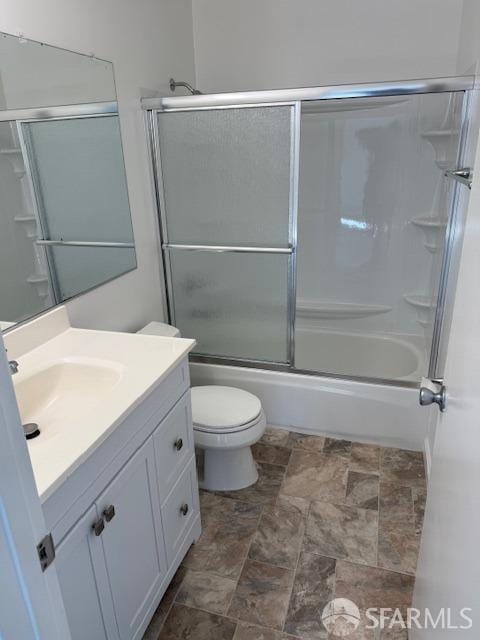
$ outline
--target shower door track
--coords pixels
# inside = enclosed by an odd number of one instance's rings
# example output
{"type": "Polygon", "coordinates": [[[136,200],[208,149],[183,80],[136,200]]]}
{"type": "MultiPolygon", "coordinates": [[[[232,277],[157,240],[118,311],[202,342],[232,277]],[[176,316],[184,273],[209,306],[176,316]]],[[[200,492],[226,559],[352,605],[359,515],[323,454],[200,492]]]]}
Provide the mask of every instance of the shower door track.
{"type": "MultiPolygon", "coordinates": [[[[340,103],[344,100],[363,98],[382,98],[424,94],[461,92],[465,94],[458,162],[463,156],[467,138],[469,93],[474,89],[475,77],[468,75],[447,77],[371,83],[365,83],[257,91],[236,92],[155,98],[141,98],[141,105],[146,114],[147,129],[149,136],[149,150],[152,163],[156,202],[160,227],[161,252],[163,266],[162,297],[170,323],[175,323],[171,269],[169,254],[171,249],[197,251],[280,253],[291,253],[289,269],[288,302],[288,363],[283,363],[197,353],[190,356],[190,361],[227,366],[238,366],[311,376],[408,388],[418,388],[419,381],[370,377],[300,369],[295,366],[295,328],[297,236],[300,120],[301,104],[308,101],[320,101],[340,103]],[[289,247],[243,247],[212,245],[169,244],[164,216],[165,201],[158,128],[156,114],[163,112],[183,112],[207,110],[280,106],[292,106],[293,119],[291,129],[291,177],[289,231],[289,247]]],[[[431,349],[428,376],[437,377],[437,359],[443,324],[445,289],[454,242],[453,225],[458,198],[456,185],[453,191],[449,216],[450,220],[442,263],[439,302],[435,314],[433,343],[431,349]]]]}
{"type": "Polygon", "coordinates": [[[390,82],[364,83],[287,89],[278,89],[262,91],[253,91],[156,98],[145,98],[141,99],[142,109],[152,111],[192,110],[217,108],[266,105],[271,104],[326,100],[337,100],[359,98],[369,98],[434,93],[468,91],[474,88],[474,76],[453,76],[438,78],[406,80],[390,82]]]}

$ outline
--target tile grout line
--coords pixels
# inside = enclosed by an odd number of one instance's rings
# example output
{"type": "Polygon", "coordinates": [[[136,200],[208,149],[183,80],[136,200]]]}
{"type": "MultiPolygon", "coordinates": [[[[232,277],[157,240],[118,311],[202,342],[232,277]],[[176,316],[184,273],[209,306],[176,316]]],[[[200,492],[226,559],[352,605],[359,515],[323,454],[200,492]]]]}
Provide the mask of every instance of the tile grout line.
{"type": "Polygon", "coordinates": [[[258,530],[259,524],[263,515],[264,509],[266,505],[262,505],[257,521],[255,530],[251,537],[250,542],[247,549],[245,558],[244,559],[236,581],[235,588],[232,593],[232,595],[228,604],[225,614],[226,616],[231,606],[237,590],[239,582],[247,561],[249,558],[250,549],[252,545],[255,535],[258,530]]]}
{"type": "Polygon", "coordinates": [[[282,633],[288,633],[285,629],[285,625],[286,625],[291,602],[293,595],[293,590],[298,570],[300,558],[303,551],[303,547],[306,533],[308,516],[309,515],[312,502],[310,499],[306,517],[302,519],[304,529],[301,541],[300,542],[296,560],[295,567],[293,570],[293,577],[287,606],[284,621],[282,627],[282,633]]]}
{"type": "Polygon", "coordinates": [[[378,569],[386,572],[393,573],[409,577],[415,576],[415,573],[411,573],[404,571],[382,567],[369,563],[363,563],[356,560],[353,560],[347,557],[345,558],[340,558],[324,553],[320,553],[313,551],[306,552],[316,556],[332,559],[338,562],[345,562],[364,568],[378,569]]]}

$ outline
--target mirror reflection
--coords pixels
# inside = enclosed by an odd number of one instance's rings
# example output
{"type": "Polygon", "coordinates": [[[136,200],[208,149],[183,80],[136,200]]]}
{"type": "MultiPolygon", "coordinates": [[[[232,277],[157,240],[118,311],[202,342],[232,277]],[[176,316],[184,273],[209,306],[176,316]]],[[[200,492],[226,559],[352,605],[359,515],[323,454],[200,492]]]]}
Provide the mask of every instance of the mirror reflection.
{"type": "Polygon", "coordinates": [[[136,267],[136,262],[112,67],[111,63],[38,43],[3,34],[0,38],[0,327],[3,331],[16,323],[116,277],[136,267]]]}

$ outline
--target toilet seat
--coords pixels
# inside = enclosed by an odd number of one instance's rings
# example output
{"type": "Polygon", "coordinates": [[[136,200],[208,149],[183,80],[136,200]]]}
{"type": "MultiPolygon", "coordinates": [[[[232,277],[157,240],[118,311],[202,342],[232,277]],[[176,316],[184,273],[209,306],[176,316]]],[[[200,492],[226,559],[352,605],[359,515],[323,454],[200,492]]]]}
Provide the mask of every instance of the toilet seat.
{"type": "Polygon", "coordinates": [[[262,417],[262,407],[259,399],[251,393],[237,388],[213,385],[195,387],[191,388],[192,409],[194,430],[206,433],[224,434],[241,432],[255,426],[262,417]]]}

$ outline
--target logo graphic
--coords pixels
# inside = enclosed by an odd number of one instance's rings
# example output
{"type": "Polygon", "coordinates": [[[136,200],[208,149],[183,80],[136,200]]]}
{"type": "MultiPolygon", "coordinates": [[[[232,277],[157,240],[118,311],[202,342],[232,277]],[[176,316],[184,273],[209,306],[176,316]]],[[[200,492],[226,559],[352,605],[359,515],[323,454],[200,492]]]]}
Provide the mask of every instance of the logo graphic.
{"type": "Polygon", "coordinates": [[[344,638],[357,629],[360,623],[360,612],[356,604],[349,600],[344,598],[336,598],[327,603],[322,613],[322,621],[327,631],[335,636],[344,638]]]}

